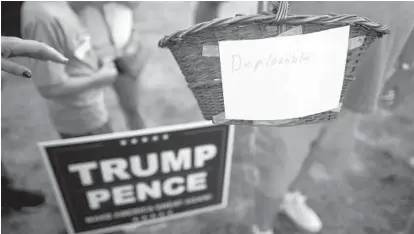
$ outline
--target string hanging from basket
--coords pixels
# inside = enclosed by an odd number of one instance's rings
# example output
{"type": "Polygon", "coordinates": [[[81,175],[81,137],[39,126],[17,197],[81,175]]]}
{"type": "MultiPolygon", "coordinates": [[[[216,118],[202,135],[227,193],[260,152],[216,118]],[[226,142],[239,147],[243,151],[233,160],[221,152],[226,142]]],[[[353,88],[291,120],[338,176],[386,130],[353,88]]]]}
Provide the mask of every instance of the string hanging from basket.
{"type": "Polygon", "coordinates": [[[275,19],[278,20],[283,20],[287,17],[289,9],[289,3],[286,1],[270,1],[269,3],[272,7],[271,11],[274,15],[275,13],[275,19]]]}
{"type": "MultiPolygon", "coordinates": [[[[287,18],[289,9],[289,3],[286,1],[272,1],[268,2],[271,7],[270,11],[275,15],[274,19],[279,22],[282,22],[287,18]]],[[[285,25],[284,23],[278,26],[278,34],[280,34],[286,31],[287,29],[286,23],[285,25]]]]}

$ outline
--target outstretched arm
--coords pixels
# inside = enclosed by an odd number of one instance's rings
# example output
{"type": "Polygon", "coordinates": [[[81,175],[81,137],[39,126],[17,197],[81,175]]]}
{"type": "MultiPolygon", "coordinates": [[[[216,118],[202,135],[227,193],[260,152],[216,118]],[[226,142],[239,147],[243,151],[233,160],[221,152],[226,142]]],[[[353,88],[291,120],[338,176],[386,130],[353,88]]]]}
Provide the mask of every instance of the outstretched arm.
{"type": "Polygon", "coordinates": [[[2,71],[18,76],[22,76],[27,78],[31,78],[31,71],[27,68],[15,62],[10,60],[9,58],[14,57],[26,57],[46,61],[51,61],[59,63],[65,63],[69,60],[53,48],[43,43],[37,41],[31,40],[25,40],[15,37],[2,37],[1,42],[1,65],[2,71]]]}

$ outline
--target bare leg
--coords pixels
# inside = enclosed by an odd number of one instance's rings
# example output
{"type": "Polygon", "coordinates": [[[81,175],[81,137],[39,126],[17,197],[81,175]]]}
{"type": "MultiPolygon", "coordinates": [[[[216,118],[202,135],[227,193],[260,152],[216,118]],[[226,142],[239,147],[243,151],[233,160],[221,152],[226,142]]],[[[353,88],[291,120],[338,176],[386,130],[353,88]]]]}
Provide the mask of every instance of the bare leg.
{"type": "Polygon", "coordinates": [[[123,111],[128,126],[130,130],[134,130],[141,129],[145,127],[144,122],[139,111],[138,106],[137,83],[137,79],[129,76],[125,74],[121,74],[113,85],[115,91],[119,99],[119,103],[123,111]]]}
{"type": "Polygon", "coordinates": [[[287,172],[290,168],[286,168],[288,159],[285,142],[279,134],[281,133],[275,129],[263,127],[264,128],[254,127],[254,133],[251,135],[250,142],[251,153],[254,158],[258,174],[258,179],[255,185],[255,227],[259,229],[258,231],[266,233],[273,233],[273,222],[276,215],[280,210],[280,205],[292,179],[287,172]]]}
{"type": "Polygon", "coordinates": [[[320,156],[322,150],[328,150],[337,154],[339,154],[334,157],[348,157],[347,155],[352,151],[355,143],[354,137],[354,133],[359,123],[361,115],[352,112],[344,108],[341,113],[337,120],[324,124],[317,138],[311,143],[309,152],[308,157],[303,161],[301,169],[299,173],[295,178],[290,187],[292,189],[296,188],[301,178],[308,176],[309,170],[313,165],[314,162],[317,161],[320,156]]]}
{"type": "Polygon", "coordinates": [[[282,198],[283,194],[279,194],[278,198],[274,197],[273,198],[266,195],[261,191],[257,189],[256,188],[255,195],[255,203],[256,201],[255,210],[255,223],[259,229],[260,231],[264,232],[269,230],[273,230],[273,225],[274,219],[276,215],[279,211],[281,202],[282,202],[282,198]]]}
{"type": "Polygon", "coordinates": [[[195,23],[197,24],[203,22],[210,21],[218,17],[218,9],[221,2],[215,1],[217,2],[203,1],[202,2],[198,2],[197,9],[196,7],[195,23]]]}
{"type": "Polygon", "coordinates": [[[327,126],[323,126],[317,138],[311,142],[311,144],[309,148],[309,153],[307,157],[305,159],[302,164],[302,166],[299,172],[291,184],[289,188],[289,190],[293,191],[297,189],[301,178],[308,176],[309,171],[313,164],[316,160],[318,155],[317,152],[316,148],[318,145],[318,141],[319,141],[324,138],[323,137],[325,133],[327,126]]]}
{"type": "Polygon", "coordinates": [[[321,156],[329,152],[331,157],[336,157],[332,160],[341,160],[341,158],[347,158],[349,153],[353,148],[353,131],[356,126],[357,121],[357,116],[344,110],[338,120],[333,122],[321,125],[318,137],[311,143],[308,155],[303,162],[300,170],[290,185],[289,188],[291,192],[286,195],[282,205],[282,209],[293,222],[300,227],[310,232],[314,233],[318,232],[322,229],[323,225],[322,221],[315,211],[306,204],[306,196],[302,195],[298,190],[300,180],[309,176],[309,170],[313,167],[314,163],[322,160],[321,156]]]}

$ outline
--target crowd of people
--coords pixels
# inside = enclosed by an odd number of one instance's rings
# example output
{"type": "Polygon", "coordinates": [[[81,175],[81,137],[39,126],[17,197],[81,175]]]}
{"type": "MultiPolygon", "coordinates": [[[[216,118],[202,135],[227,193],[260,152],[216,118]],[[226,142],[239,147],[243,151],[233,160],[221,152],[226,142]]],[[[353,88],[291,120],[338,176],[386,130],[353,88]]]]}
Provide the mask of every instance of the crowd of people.
{"type": "MultiPolygon", "coordinates": [[[[134,23],[138,21],[135,12],[140,2],[31,2],[17,3],[19,31],[12,35],[2,32],[5,36],[18,36],[25,39],[2,37],[2,71],[26,78],[31,78],[38,91],[45,100],[55,128],[62,139],[112,133],[111,121],[104,102],[104,87],[112,87],[117,95],[130,130],[146,128],[138,108],[137,82],[145,65],[147,52],[140,42],[140,36],[135,29],[134,23]],[[29,62],[27,67],[18,64],[9,59],[17,56],[28,57],[29,62]]],[[[414,16],[409,10],[414,8],[413,3],[395,3],[389,2],[373,3],[361,2],[349,3],[327,2],[292,2],[291,7],[291,14],[324,14],[328,12],[349,13],[364,16],[387,25],[391,28],[392,33],[375,43],[368,51],[357,73],[358,78],[350,88],[344,103],[346,109],[342,118],[349,118],[354,125],[349,127],[356,129],[360,117],[375,110],[388,73],[395,65],[399,58],[397,70],[404,69],[414,81],[414,53],[405,53],[404,49],[407,44],[413,44],[414,16]]],[[[253,234],[273,234],[273,218],[277,212],[283,211],[299,226],[310,232],[319,232],[323,225],[317,214],[307,205],[305,196],[296,189],[297,179],[306,176],[311,165],[317,158],[316,154],[309,153],[299,174],[289,182],[277,183],[270,185],[267,179],[262,186],[272,188],[271,195],[258,190],[256,196],[255,225],[251,226],[253,234]]],[[[14,187],[2,163],[2,210],[19,210],[24,207],[38,206],[44,203],[45,197],[37,192],[18,189],[14,187]]],[[[222,2],[199,2],[195,11],[194,22],[199,23],[217,18],[219,8],[222,2]]],[[[283,137],[265,127],[258,127],[254,130],[283,143],[283,137]]],[[[329,137],[325,126],[322,126],[319,136],[313,143],[312,148],[322,147],[322,139],[329,137]]],[[[260,176],[277,179],[277,171],[272,169],[260,176]]],[[[405,234],[413,233],[414,214],[408,227],[405,234]]],[[[274,152],[274,157],[283,158],[284,152],[274,152]]],[[[410,161],[410,156],[402,156],[404,160],[410,161]]]]}

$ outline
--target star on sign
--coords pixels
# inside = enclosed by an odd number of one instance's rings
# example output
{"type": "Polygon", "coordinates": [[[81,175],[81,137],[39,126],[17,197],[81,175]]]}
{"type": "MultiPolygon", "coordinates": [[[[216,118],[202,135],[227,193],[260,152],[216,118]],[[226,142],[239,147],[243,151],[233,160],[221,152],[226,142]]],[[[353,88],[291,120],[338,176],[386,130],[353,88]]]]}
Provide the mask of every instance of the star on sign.
{"type": "Polygon", "coordinates": [[[120,140],[120,145],[122,146],[126,146],[127,144],[127,140],[123,139],[124,140],[120,140]]]}
{"type": "Polygon", "coordinates": [[[152,141],[155,142],[159,140],[159,139],[158,135],[154,135],[152,138],[152,141]]]}
{"type": "Polygon", "coordinates": [[[138,139],[136,138],[132,138],[130,142],[132,143],[130,144],[134,144],[134,145],[138,143],[138,139]]]}
{"type": "Polygon", "coordinates": [[[163,140],[168,140],[169,139],[169,135],[167,134],[163,134],[162,137],[163,140]]]}
{"type": "Polygon", "coordinates": [[[144,137],[140,140],[144,143],[147,143],[148,142],[148,138],[146,137],[144,137]]]}

